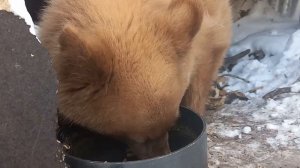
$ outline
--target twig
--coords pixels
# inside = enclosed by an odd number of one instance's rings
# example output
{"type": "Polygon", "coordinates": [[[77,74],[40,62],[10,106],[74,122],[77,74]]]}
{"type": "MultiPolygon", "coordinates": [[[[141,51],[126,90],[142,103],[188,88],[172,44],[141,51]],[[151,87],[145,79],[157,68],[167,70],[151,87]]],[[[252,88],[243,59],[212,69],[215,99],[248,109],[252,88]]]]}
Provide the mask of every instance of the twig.
{"type": "Polygon", "coordinates": [[[231,57],[226,57],[225,60],[225,64],[224,62],[225,66],[227,64],[236,64],[238,60],[249,54],[251,51],[252,50],[248,49],[244,51],[242,51],[242,52],[231,57]]]}
{"type": "Polygon", "coordinates": [[[292,88],[290,87],[285,87],[283,88],[279,88],[272,91],[263,96],[263,99],[275,99],[276,96],[283,94],[299,94],[300,92],[292,92],[292,88]]]}
{"type": "Polygon", "coordinates": [[[279,88],[272,91],[263,96],[263,99],[272,99],[277,96],[281,94],[290,93],[291,93],[291,87],[285,87],[283,88],[279,88]]]}
{"type": "Polygon", "coordinates": [[[247,101],[249,100],[242,92],[238,92],[236,91],[234,92],[229,92],[226,97],[225,102],[225,104],[231,104],[233,101],[238,99],[239,100],[247,101]]]}
{"type": "Polygon", "coordinates": [[[250,53],[252,51],[249,49],[246,50],[238,54],[231,57],[227,57],[224,59],[224,63],[222,67],[221,68],[222,71],[224,71],[232,66],[235,66],[233,65],[237,64],[238,60],[244,57],[250,53]]]}
{"type": "Polygon", "coordinates": [[[252,89],[247,92],[251,93],[256,93],[256,91],[257,91],[264,88],[263,86],[259,86],[261,87],[257,87],[252,89]]]}
{"type": "Polygon", "coordinates": [[[222,86],[217,82],[215,80],[214,85],[215,85],[217,89],[222,90],[223,90],[230,85],[226,84],[222,86]]]}
{"type": "Polygon", "coordinates": [[[254,57],[254,59],[256,59],[260,61],[261,60],[265,57],[265,54],[263,50],[258,50],[256,51],[252,52],[254,53],[249,54],[249,57],[254,57]]]}
{"type": "Polygon", "coordinates": [[[248,80],[235,75],[229,74],[224,74],[220,75],[224,77],[225,76],[226,76],[234,78],[239,79],[247,83],[250,83],[250,81],[248,80]]]}

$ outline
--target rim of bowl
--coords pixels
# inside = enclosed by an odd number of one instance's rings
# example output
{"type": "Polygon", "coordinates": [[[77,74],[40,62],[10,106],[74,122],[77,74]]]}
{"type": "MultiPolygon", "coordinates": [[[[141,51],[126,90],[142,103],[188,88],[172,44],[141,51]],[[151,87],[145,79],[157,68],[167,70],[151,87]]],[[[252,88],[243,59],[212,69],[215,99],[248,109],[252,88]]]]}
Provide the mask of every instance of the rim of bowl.
{"type": "Polygon", "coordinates": [[[203,126],[202,132],[199,134],[195,140],[187,145],[175,151],[165,155],[147,159],[133,161],[119,162],[113,162],[97,161],[93,161],[79,158],[71,155],[65,154],[64,155],[64,161],[66,157],[67,157],[73,160],[80,161],[80,162],[93,164],[100,165],[108,165],[106,164],[113,165],[118,165],[131,164],[135,164],[152,161],[170,157],[182,152],[193,146],[193,145],[203,137],[203,135],[206,131],[206,124],[203,118],[197,115],[194,111],[189,108],[185,107],[180,107],[180,109],[184,109],[189,111],[190,112],[194,113],[194,115],[198,117],[201,121],[203,126]]]}

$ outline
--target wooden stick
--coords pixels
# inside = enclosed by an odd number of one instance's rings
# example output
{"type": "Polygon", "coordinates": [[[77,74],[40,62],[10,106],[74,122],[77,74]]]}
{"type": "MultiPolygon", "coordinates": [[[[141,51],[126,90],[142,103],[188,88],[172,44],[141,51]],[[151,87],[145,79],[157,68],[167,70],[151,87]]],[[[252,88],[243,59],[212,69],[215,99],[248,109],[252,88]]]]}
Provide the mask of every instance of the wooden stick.
{"type": "Polygon", "coordinates": [[[249,49],[246,50],[238,54],[231,57],[227,57],[224,59],[224,63],[221,69],[224,70],[228,69],[228,67],[233,65],[237,64],[238,60],[244,57],[250,53],[252,51],[249,49]]]}
{"type": "Polygon", "coordinates": [[[281,94],[290,93],[291,93],[291,87],[285,87],[283,88],[279,88],[272,91],[263,96],[263,99],[272,99],[277,96],[281,94]]]}
{"type": "Polygon", "coordinates": [[[250,83],[250,81],[248,80],[235,75],[229,74],[224,74],[220,75],[224,77],[225,76],[226,76],[234,78],[239,79],[247,83],[250,83]]]}

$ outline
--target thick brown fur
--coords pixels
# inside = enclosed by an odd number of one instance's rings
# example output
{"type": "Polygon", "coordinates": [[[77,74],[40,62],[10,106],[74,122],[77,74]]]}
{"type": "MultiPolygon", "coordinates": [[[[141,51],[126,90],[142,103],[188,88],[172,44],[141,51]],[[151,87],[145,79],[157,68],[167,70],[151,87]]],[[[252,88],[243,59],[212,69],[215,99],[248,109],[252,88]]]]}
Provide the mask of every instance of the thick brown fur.
{"type": "Polygon", "coordinates": [[[49,50],[59,81],[59,107],[64,116],[73,121],[100,133],[124,139],[140,158],[148,158],[169,152],[167,140],[167,132],[175,123],[179,115],[178,111],[180,104],[190,107],[202,115],[204,111],[204,106],[211,83],[216,74],[217,70],[222,63],[223,57],[230,43],[231,31],[231,14],[228,0],[51,0],[49,6],[44,12],[40,26],[40,32],[39,36],[43,45],[49,50]]]}

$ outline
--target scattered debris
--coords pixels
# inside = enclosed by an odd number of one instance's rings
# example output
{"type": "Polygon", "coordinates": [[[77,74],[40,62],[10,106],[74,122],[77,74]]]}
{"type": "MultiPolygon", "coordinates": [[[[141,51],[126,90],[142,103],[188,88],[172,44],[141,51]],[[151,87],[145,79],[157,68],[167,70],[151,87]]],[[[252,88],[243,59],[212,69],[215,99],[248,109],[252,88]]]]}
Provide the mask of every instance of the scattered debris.
{"type": "Polygon", "coordinates": [[[236,21],[240,19],[249,14],[251,10],[250,10],[253,6],[255,4],[256,0],[231,0],[231,3],[233,7],[232,10],[233,8],[233,20],[236,21]]]}
{"type": "Polygon", "coordinates": [[[263,59],[265,56],[265,55],[264,51],[260,49],[261,50],[254,51],[253,53],[249,54],[250,59],[252,57],[257,60],[259,61],[263,59]]]}
{"type": "Polygon", "coordinates": [[[238,100],[248,101],[249,100],[245,95],[244,93],[236,91],[232,92],[230,92],[226,95],[225,104],[231,104],[233,101],[238,100]]]}
{"type": "Polygon", "coordinates": [[[216,110],[222,108],[224,105],[226,97],[226,91],[222,89],[219,89],[216,85],[214,86],[212,86],[208,100],[206,104],[206,109],[209,110],[216,110]]]}
{"type": "Polygon", "coordinates": [[[291,87],[286,87],[284,88],[279,88],[272,91],[263,96],[263,99],[273,99],[277,96],[281,94],[290,93],[291,93],[291,87]]]}
{"type": "Polygon", "coordinates": [[[224,63],[220,70],[222,71],[220,72],[222,72],[226,70],[231,71],[233,67],[237,64],[240,59],[248,55],[251,51],[252,50],[248,49],[244,51],[243,51],[240,53],[236,55],[231,57],[227,57],[224,59],[224,63]]]}
{"type": "Polygon", "coordinates": [[[247,92],[251,93],[255,93],[260,90],[264,88],[261,86],[259,87],[257,87],[252,89],[247,92]]]}
{"type": "Polygon", "coordinates": [[[222,74],[222,76],[226,76],[238,79],[243,81],[247,83],[250,83],[250,81],[246,79],[240,77],[236,75],[230,74],[222,74]]]}

